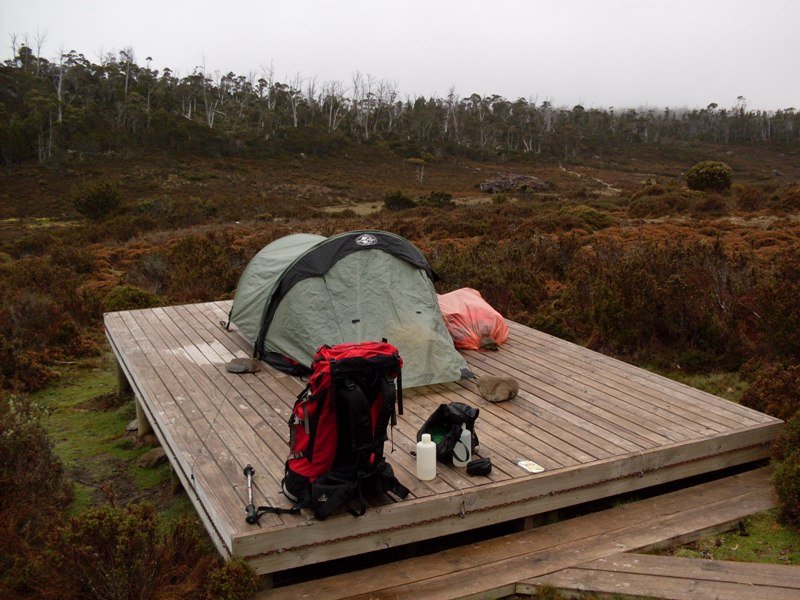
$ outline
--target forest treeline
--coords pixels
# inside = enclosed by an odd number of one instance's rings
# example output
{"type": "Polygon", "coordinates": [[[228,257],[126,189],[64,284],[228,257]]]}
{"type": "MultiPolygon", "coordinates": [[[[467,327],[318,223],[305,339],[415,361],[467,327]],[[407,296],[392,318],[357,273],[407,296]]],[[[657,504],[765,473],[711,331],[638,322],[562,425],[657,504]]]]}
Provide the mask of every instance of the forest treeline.
{"type": "Polygon", "coordinates": [[[209,155],[250,155],[305,152],[322,155],[350,144],[386,143],[406,158],[425,158],[427,154],[489,158],[501,155],[542,155],[568,161],[599,154],[608,149],[673,140],[731,144],[754,143],[797,144],[800,140],[800,113],[793,107],[770,111],[748,109],[746,99],[740,96],[730,109],[711,103],[704,109],[587,109],[579,105],[568,108],[524,98],[512,100],[496,95],[459,97],[453,89],[444,97],[402,98],[396,83],[356,72],[349,81],[320,81],[299,74],[279,82],[272,67],[245,75],[209,73],[202,66],[182,78],[169,69],[154,70],[148,57],[141,66],[130,49],[92,61],[76,51],[62,52],[50,61],[23,44],[0,67],[0,159],[5,164],[33,159],[45,162],[75,153],[105,153],[142,149],[191,151],[209,155]]]}

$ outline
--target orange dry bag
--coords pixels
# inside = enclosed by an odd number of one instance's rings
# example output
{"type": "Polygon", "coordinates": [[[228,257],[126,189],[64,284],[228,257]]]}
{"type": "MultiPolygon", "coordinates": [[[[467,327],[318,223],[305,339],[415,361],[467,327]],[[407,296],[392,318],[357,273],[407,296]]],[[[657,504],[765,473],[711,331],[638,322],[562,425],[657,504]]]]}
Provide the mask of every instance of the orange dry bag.
{"type": "Polygon", "coordinates": [[[497,346],[505,342],[508,337],[508,328],[503,317],[490,305],[484,300],[479,292],[470,288],[463,288],[438,296],[439,305],[447,327],[454,341],[456,348],[473,350],[486,349],[496,350],[497,346]]]}

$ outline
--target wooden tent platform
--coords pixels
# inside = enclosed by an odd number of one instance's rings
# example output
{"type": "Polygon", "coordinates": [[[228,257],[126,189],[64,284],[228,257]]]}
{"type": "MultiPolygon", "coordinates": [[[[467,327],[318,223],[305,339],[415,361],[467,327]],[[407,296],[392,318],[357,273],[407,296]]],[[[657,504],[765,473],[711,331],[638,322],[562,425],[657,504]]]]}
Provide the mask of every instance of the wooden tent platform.
{"type": "Polygon", "coordinates": [[[105,316],[107,338],[135,394],[140,412],[151,425],[222,556],[241,555],[261,574],[409,543],[541,513],[763,458],[783,422],[513,322],[509,341],[496,353],[467,352],[467,361],[477,374],[511,375],[521,383],[518,398],[496,405],[482,399],[471,381],[406,390],[405,413],[394,432],[394,452],[387,443],[386,453],[399,479],[413,491],[408,500],[396,503],[378,498],[364,517],[356,519],[344,513],[320,522],[308,515],[264,515],[259,526],[244,522],[247,491],[242,469],[248,462],[255,467],[255,503],[288,506],[279,489],[289,440],[287,422],[294,399],[305,384],[266,366],[257,374],[231,375],[224,368],[231,358],[249,356],[251,348],[238,334],[220,328],[231,303],[220,302],[111,313],[105,316]],[[419,482],[414,475],[415,432],[440,403],[457,400],[481,408],[477,427],[482,455],[491,457],[494,469],[489,477],[468,477],[463,470],[441,464],[435,481],[419,482]],[[519,463],[532,460],[546,469],[531,475],[519,463]]]}

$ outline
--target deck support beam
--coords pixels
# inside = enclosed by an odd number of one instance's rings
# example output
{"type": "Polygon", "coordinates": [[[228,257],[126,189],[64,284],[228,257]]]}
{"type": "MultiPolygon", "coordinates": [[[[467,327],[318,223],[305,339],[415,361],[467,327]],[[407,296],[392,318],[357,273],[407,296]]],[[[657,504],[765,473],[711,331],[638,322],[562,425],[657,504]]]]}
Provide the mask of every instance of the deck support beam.
{"type": "Polygon", "coordinates": [[[116,360],[116,367],[117,389],[119,393],[125,394],[132,393],[132,388],[125,372],[119,360],[116,360]]]}
{"type": "Polygon", "coordinates": [[[527,531],[545,525],[549,525],[558,522],[559,518],[559,514],[558,509],[535,515],[531,515],[523,518],[520,530],[523,531],[527,531]]]}
{"type": "Polygon", "coordinates": [[[140,398],[136,397],[134,398],[136,411],[137,429],[138,436],[141,437],[153,431],[153,430],[141,405],[140,398]]]}

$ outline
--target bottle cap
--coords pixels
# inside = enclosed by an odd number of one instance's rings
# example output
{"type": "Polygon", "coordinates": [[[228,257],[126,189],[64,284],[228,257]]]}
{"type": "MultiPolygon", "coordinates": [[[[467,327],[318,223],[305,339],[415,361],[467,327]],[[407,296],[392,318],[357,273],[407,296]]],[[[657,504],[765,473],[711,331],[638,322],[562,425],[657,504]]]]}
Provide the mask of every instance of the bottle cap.
{"type": "Polygon", "coordinates": [[[431,438],[430,434],[426,433],[423,433],[422,436],[421,440],[423,443],[427,443],[431,442],[431,438]]]}

